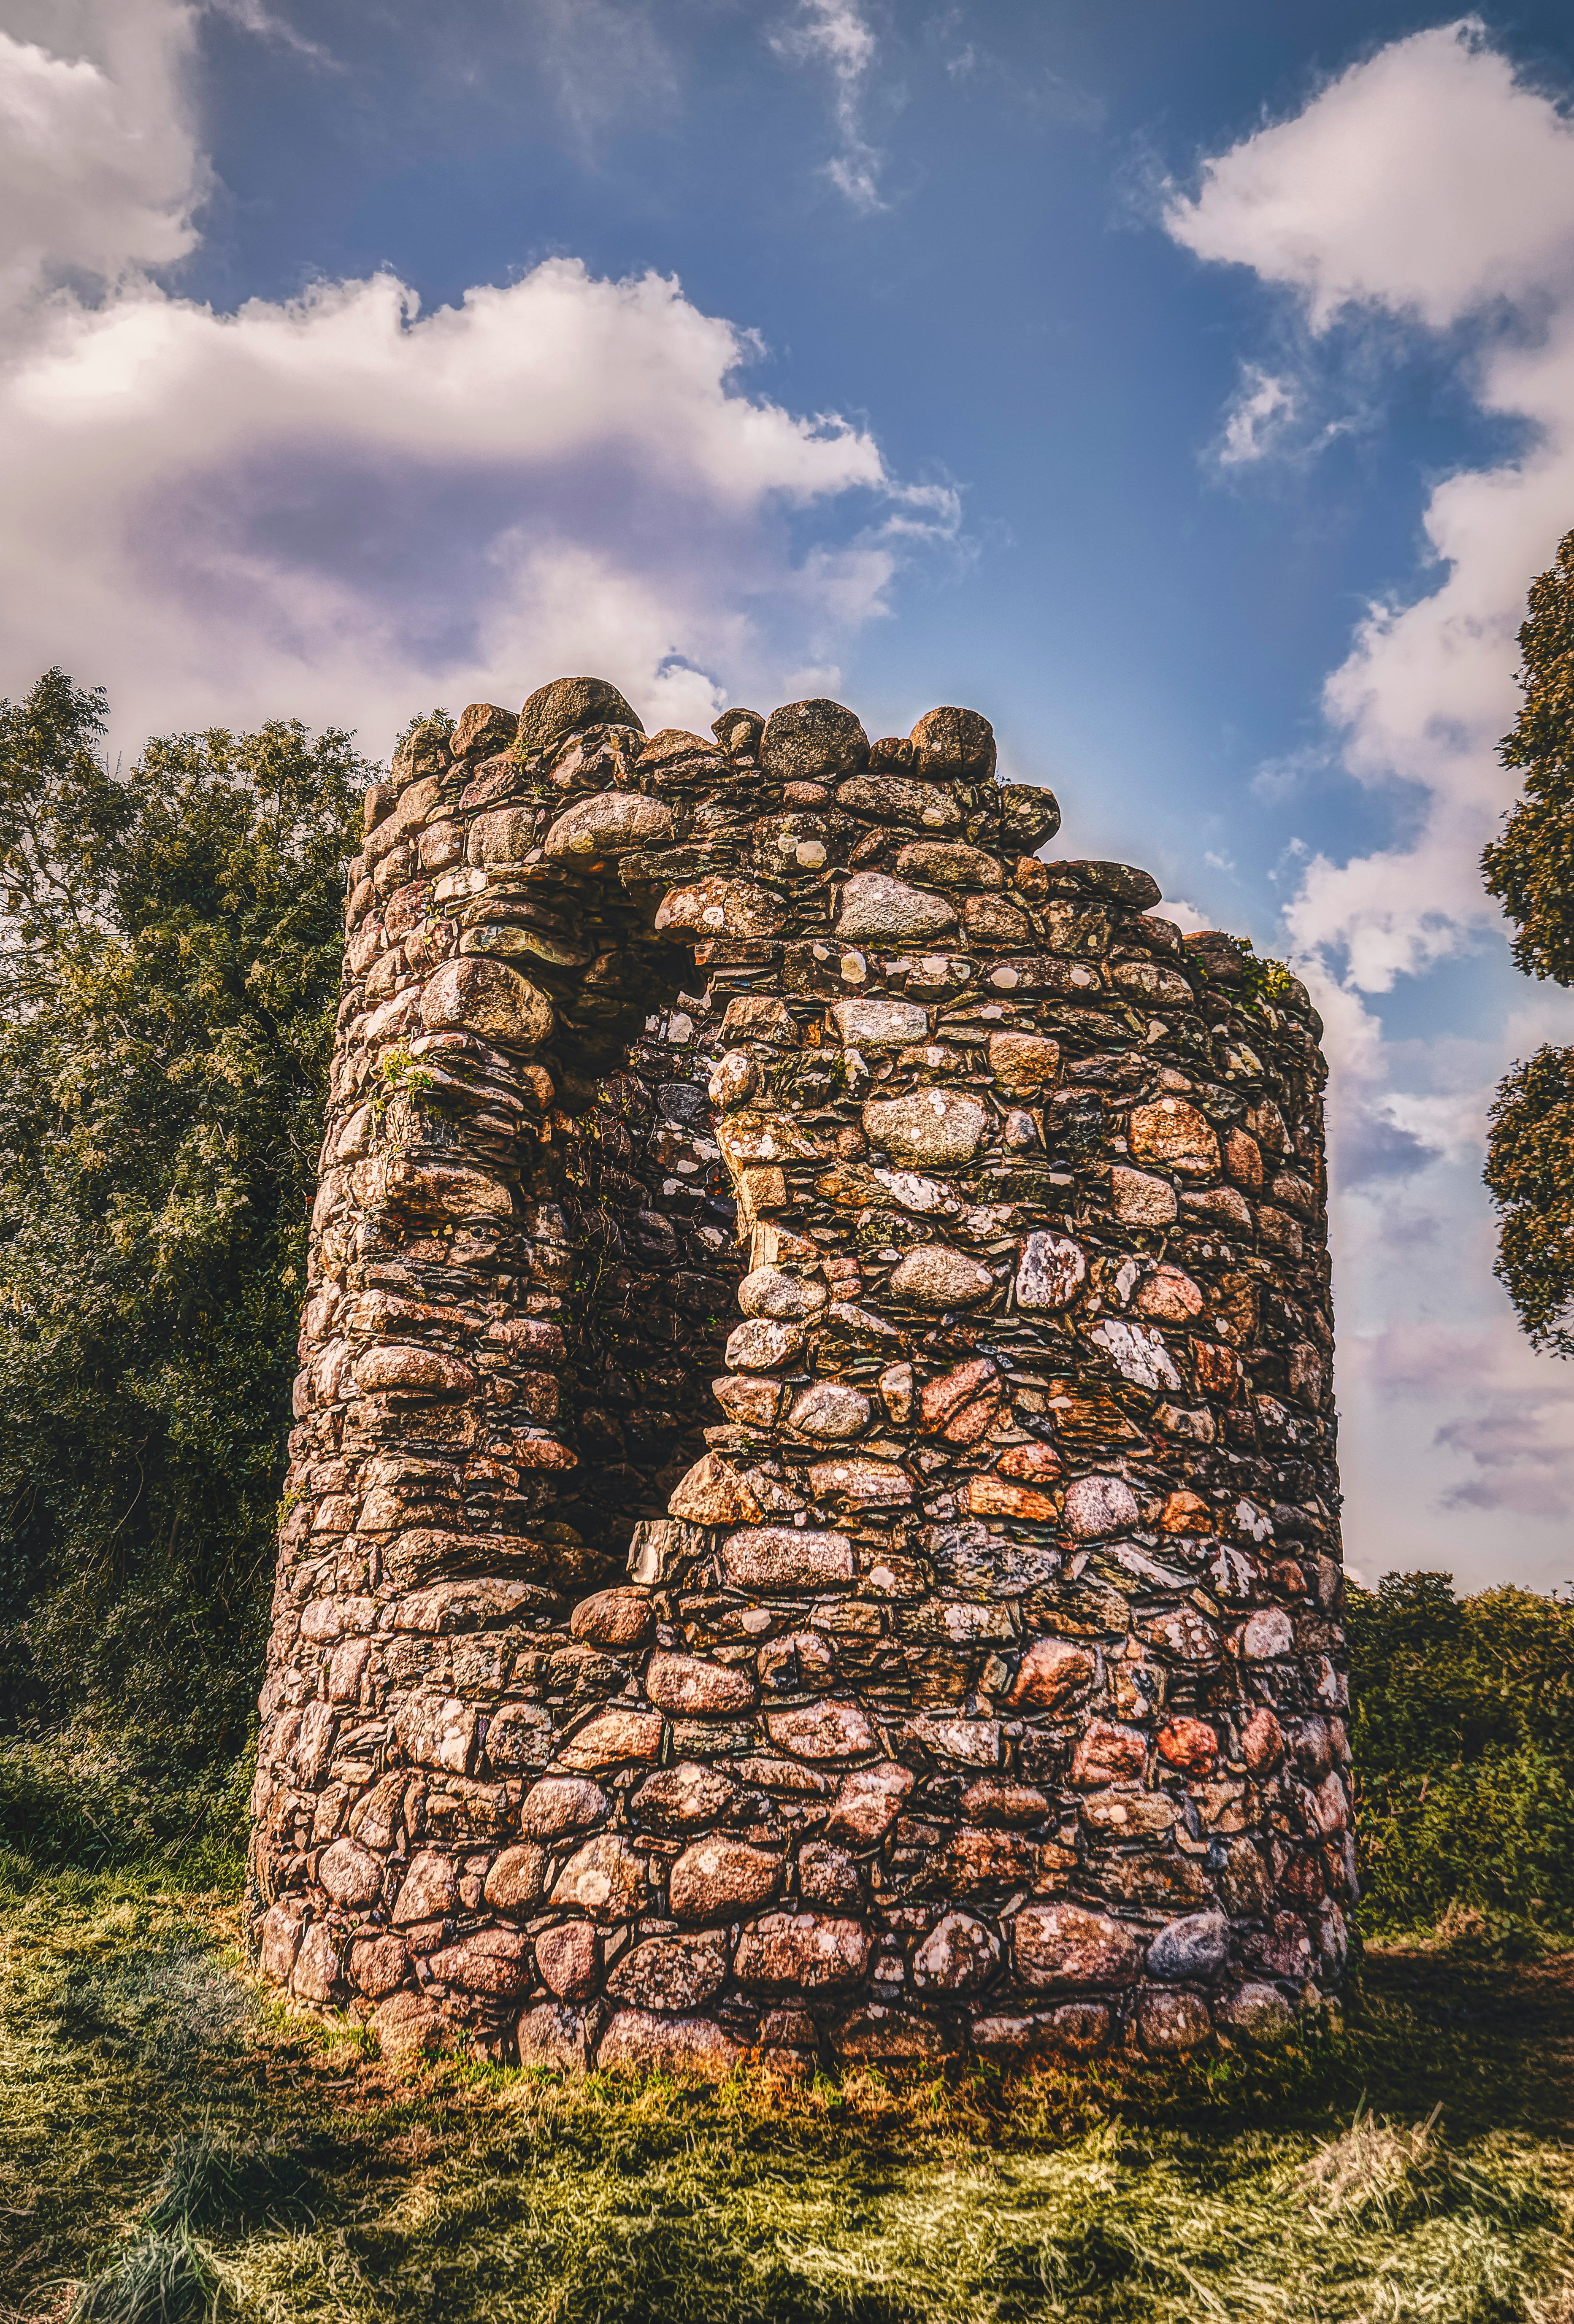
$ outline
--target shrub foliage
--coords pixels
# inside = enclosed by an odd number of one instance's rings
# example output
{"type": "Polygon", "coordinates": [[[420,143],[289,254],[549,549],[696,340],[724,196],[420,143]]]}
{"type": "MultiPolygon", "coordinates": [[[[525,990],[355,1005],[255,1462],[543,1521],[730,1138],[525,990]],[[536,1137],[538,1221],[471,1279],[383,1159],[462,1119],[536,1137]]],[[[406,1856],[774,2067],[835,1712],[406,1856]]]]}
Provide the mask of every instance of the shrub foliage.
{"type": "Polygon", "coordinates": [[[1355,1681],[1354,1745],[1366,1926],[1378,1932],[1426,1927],[1458,1909],[1563,1937],[1574,1931],[1574,1604],[1507,1586],[1459,1600],[1444,1573],[1386,1575],[1373,1592],[1351,1589],[1347,1617],[1355,1681]]]}

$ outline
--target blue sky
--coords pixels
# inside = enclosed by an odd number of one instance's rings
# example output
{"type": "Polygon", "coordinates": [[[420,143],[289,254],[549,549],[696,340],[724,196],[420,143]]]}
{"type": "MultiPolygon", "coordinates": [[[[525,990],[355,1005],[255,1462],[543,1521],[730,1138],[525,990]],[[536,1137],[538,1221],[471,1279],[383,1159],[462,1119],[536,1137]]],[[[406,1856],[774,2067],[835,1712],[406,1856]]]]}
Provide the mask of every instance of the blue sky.
{"type": "Polygon", "coordinates": [[[1479,19],[1385,6],[887,5],[849,0],[462,0],[437,13],[398,0],[0,0],[0,688],[14,695],[53,660],[111,689],[118,748],[154,730],[285,714],[352,724],[375,756],[415,706],[523,693],[570,668],[603,670],[661,723],[829,690],[884,732],[949,699],[992,716],[1010,770],[1060,791],[1066,847],[1149,864],[1185,924],[1230,926],[1299,964],[1319,991],[1335,1070],[1337,1265],[1348,1556],[1360,1570],[1441,1564],[1469,1583],[1574,1578],[1574,1371],[1528,1351],[1492,1277],[1493,1227],[1479,1178],[1484,1109],[1507,1060],[1574,1028],[1567,997],[1514,977],[1474,862],[1512,791],[1490,749],[1510,719],[1523,588],[1574,517],[1574,24],[1550,6],[1479,19]]]}

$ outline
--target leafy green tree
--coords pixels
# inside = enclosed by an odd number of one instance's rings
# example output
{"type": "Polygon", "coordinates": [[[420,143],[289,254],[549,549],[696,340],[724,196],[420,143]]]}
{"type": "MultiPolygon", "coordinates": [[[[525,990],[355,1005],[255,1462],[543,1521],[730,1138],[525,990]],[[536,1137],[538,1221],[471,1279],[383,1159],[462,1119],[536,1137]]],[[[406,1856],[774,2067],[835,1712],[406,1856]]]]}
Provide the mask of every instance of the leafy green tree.
{"type": "Polygon", "coordinates": [[[359,791],[375,775],[343,733],[278,720],[246,736],[218,731],[153,740],[125,776],[103,763],[104,699],[55,669],[0,721],[0,1732],[75,1723],[171,1770],[214,1763],[244,1743],[267,1604],[310,1206],[340,976],[343,874],[359,791]]]}
{"type": "MultiPolygon", "coordinates": [[[[1574,530],[1560,542],[1555,565],[1531,584],[1526,621],[1520,630],[1523,700],[1515,725],[1499,746],[1504,764],[1524,772],[1523,795],[1482,856],[1485,882],[1514,925],[1514,956],[1522,972],[1574,984],[1574,530]]],[[[1485,1177],[1500,1210],[1500,1253],[1496,1269],[1532,1342],[1568,1357],[1574,1351],[1574,1049],[1547,1045],[1505,1076],[1492,1111],[1485,1177]]]]}

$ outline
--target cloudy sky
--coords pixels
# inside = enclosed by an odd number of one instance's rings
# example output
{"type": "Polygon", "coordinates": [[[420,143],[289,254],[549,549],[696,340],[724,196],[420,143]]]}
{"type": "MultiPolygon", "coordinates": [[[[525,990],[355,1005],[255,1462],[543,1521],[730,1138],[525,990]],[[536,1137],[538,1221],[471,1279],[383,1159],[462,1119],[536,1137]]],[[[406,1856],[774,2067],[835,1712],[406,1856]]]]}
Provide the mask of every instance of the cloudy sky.
{"type": "Polygon", "coordinates": [[[1574,1039],[1574,1001],[1514,976],[1476,862],[1512,791],[1492,746],[1512,719],[1523,594],[1574,519],[1574,29],[1566,6],[1458,19],[1380,0],[18,0],[0,1],[0,690],[15,696],[51,662],[110,689],[118,751],[154,731],[285,715],[353,725],[375,756],[414,708],[523,694],[568,670],[606,674],[656,723],[706,725],[720,707],[832,692],[884,733],[949,700],[991,715],[1011,774],[1056,785],[1068,849],[1153,867],[1184,926],[1222,925],[1299,964],[1319,994],[1335,1070],[1336,1247],[1348,1556],[1356,1567],[1444,1566],[1467,1584],[1574,1580],[1574,1369],[1531,1354],[1493,1277],[1494,1225],[1479,1181],[1485,1111],[1504,1065],[1546,1038],[1574,1039]]]}

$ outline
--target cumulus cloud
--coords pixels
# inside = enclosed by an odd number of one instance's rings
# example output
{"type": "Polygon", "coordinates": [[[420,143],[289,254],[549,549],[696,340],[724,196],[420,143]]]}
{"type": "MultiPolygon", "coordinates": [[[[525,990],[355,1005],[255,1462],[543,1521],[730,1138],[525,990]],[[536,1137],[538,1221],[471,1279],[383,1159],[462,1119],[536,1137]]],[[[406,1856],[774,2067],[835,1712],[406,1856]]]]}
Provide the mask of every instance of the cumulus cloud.
{"type": "Polygon", "coordinates": [[[822,68],[829,77],[832,115],[838,149],[826,166],[826,175],[855,208],[868,212],[884,208],[879,182],[884,157],[868,140],[865,126],[865,108],[868,78],[877,57],[875,34],[856,0],[801,0],[794,16],[771,34],[771,46],[785,60],[822,68]]]}
{"type": "Polygon", "coordinates": [[[0,309],[14,309],[40,290],[73,277],[116,282],[134,270],[170,265],[194,244],[193,210],[206,186],[206,173],[190,123],[183,80],[192,34],[192,11],[162,0],[50,0],[37,6],[10,0],[0,25],[0,309]]]}
{"type": "Polygon", "coordinates": [[[1449,1566],[1473,1588],[1509,1577],[1546,1588],[1564,1581],[1568,1517],[1574,1502],[1574,1372],[1530,1348],[1493,1273],[1496,1236],[1479,1178],[1487,1111],[1506,1060],[1550,1040],[1574,1038],[1574,996],[1537,986],[1495,1035],[1391,1035],[1360,993],[1315,957],[1300,962],[1323,1015],[1331,1072],[1329,1126],[1336,1297],[1339,1328],[1338,1384],[1347,1540],[1370,1566],[1449,1566]]]}
{"type": "MultiPolygon", "coordinates": [[[[124,733],[205,721],[238,723],[282,711],[358,724],[372,742],[421,702],[504,699],[569,669],[603,671],[657,721],[703,724],[727,699],[824,689],[850,633],[883,611],[899,560],[956,521],[954,495],[893,479],[872,437],[833,415],[797,416],[747,389],[753,335],[694,306],[675,281],[651,274],[614,283],[564,258],[428,314],[394,276],[319,285],[300,299],[217,312],[136,272],[185,250],[201,162],[194,150],[148,180],[147,225],[112,237],[97,180],[66,214],[72,223],[69,256],[101,283],[41,292],[63,257],[41,243],[0,369],[0,682],[14,693],[51,661],[107,685],[124,733]]],[[[144,125],[160,91],[115,82],[115,43],[79,66],[100,116],[144,125]]],[[[191,18],[172,6],[161,20],[172,87],[191,18]]],[[[48,88],[58,57],[26,68],[48,88]]]]}
{"type": "MultiPolygon", "coordinates": [[[[1285,916],[1293,952],[1324,1010],[1334,1070],[1336,1251],[1356,1329],[1346,1341],[1344,1406],[1357,1499],[1414,1563],[1436,1562],[1437,1525],[1495,1510],[1530,1524],[1566,1517],[1574,1497],[1574,1395],[1566,1372],[1526,1348],[1490,1272],[1494,1240],[1478,1180],[1486,1104],[1507,1060],[1531,1045],[1523,1022],[1497,1042],[1385,1041],[1380,1014],[1365,1001],[1487,943],[1499,921],[1480,883],[1478,856],[1514,790],[1495,752],[1517,707],[1515,638],[1528,584],[1574,517],[1574,132],[1563,106],[1518,71],[1473,17],[1393,42],[1329,82],[1290,120],[1266,125],[1204,165],[1193,193],[1171,193],[1164,221],[1175,239],[1204,260],[1247,267],[1288,301],[1290,325],[1309,350],[1368,336],[1367,364],[1379,361],[1384,337],[1428,336],[1452,357],[1481,410],[1507,423],[1514,456],[1441,478],[1423,512],[1427,559],[1412,595],[1370,605],[1323,694],[1330,756],[1393,808],[1393,839],[1343,862],[1316,853],[1304,861],[1285,916]]],[[[1243,465],[1280,448],[1273,432],[1301,390],[1261,370],[1227,418],[1243,465]]],[[[1260,772],[1254,788],[1270,801],[1287,793],[1310,757],[1299,753],[1260,772]]],[[[1561,994],[1531,1013],[1567,1040],[1574,1016],[1561,994]]],[[[1482,1548],[1468,1532],[1447,1536],[1466,1563],[1482,1548]]],[[[1524,1540],[1503,1539],[1498,1553],[1525,1568],[1524,1540]]]]}
{"type": "Polygon", "coordinates": [[[1332,82],[1292,120],[1264,128],[1204,165],[1199,194],[1171,198],[1166,221],[1172,235],[1206,259],[1243,264],[1301,298],[1312,329],[1323,330],[1345,309],[1383,307],[1439,329],[1498,300],[1538,302],[1568,280],[1573,236],[1574,133],[1555,102],[1520,77],[1510,59],[1489,44],[1480,18],[1471,17],[1391,43],[1332,82]]]}

